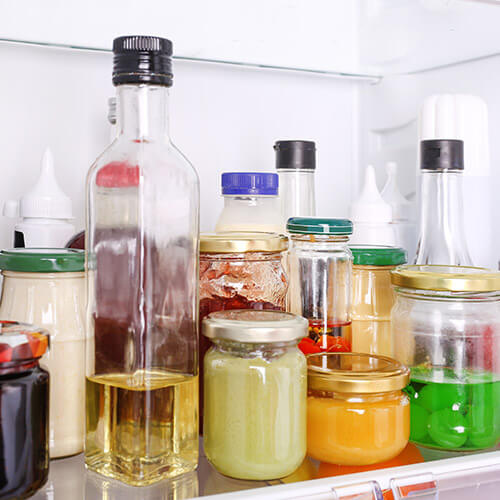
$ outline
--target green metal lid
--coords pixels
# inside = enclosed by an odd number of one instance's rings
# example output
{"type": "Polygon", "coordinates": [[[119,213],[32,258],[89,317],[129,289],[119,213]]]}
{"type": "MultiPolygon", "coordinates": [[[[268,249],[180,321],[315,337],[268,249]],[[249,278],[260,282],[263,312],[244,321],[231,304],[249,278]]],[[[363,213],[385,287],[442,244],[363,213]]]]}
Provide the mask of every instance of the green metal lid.
{"type": "Polygon", "coordinates": [[[294,234],[320,234],[343,235],[351,235],[353,231],[353,225],[351,221],[347,219],[326,218],[318,217],[291,217],[287,223],[287,231],[294,234]]]}
{"type": "Polygon", "coordinates": [[[0,270],[20,272],[35,272],[43,273],[66,272],[84,272],[85,254],[83,250],[71,249],[29,248],[16,248],[14,249],[4,250],[0,251],[0,270]]]}
{"type": "Polygon", "coordinates": [[[353,255],[353,265],[360,265],[383,266],[394,266],[404,264],[407,262],[407,254],[405,250],[397,247],[384,246],[354,245],[349,247],[353,255]]]}

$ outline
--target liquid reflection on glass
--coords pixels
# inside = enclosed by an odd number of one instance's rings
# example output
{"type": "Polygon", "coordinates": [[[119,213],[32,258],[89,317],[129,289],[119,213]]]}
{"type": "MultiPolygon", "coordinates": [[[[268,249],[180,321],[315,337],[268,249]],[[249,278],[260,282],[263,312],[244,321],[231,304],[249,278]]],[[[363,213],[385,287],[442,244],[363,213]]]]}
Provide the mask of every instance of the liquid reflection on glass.
{"type": "Polygon", "coordinates": [[[107,478],[91,471],[87,471],[85,485],[85,500],[183,500],[199,496],[198,477],[195,471],[184,474],[177,477],[159,482],[151,486],[139,487],[128,486],[118,481],[107,478]]]}

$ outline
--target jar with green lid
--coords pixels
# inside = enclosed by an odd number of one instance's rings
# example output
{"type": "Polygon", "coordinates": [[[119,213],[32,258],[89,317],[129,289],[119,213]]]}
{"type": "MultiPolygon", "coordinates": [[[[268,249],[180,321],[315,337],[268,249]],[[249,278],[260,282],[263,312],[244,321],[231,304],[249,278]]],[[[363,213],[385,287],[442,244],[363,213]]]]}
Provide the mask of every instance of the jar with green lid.
{"type": "Polygon", "coordinates": [[[390,271],[399,265],[406,263],[406,251],[400,248],[385,246],[351,245],[350,249],[353,255],[352,292],[352,352],[366,353],[393,356],[390,315],[394,302],[394,295],[391,285],[390,271]]]}
{"type": "Polygon", "coordinates": [[[230,310],[210,313],[203,321],[203,334],[214,343],[204,358],[204,449],[207,457],[217,470],[227,476],[240,479],[269,480],[284,477],[295,471],[303,461],[306,451],[306,417],[307,373],[306,358],[297,347],[299,340],[307,334],[307,320],[298,316],[278,311],[230,310]]]}
{"type": "Polygon", "coordinates": [[[85,301],[84,252],[80,250],[68,249],[52,249],[19,248],[0,251],[0,268],[3,276],[2,295],[0,303],[0,315],[2,319],[33,323],[45,328],[50,334],[51,349],[40,360],[41,366],[47,369],[50,374],[50,418],[49,447],[51,458],[73,455],[83,451],[85,409],[85,341],[84,308],[85,301]]]}
{"type": "Polygon", "coordinates": [[[290,236],[290,248],[288,256],[289,277],[290,281],[287,310],[305,317],[309,322],[309,342],[301,343],[300,347],[306,354],[329,350],[351,351],[351,290],[352,254],[348,247],[348,241],[353,229],[352,221],[345,219],[314,217],[293,217],[288,220],[287,229],[290,236]]]}
{"type": "Polygon", "coordinates": [[[391,279],[397,297],[392,313],[392,328],[396,358],[411,368],[411,382],[407,390],[411,400],[411,440],[421,446],[445,451],[466,452],[494,448],[500,441],[500,273],[480,268],[457,266],[401,266],[392,271],[391,279]]]}

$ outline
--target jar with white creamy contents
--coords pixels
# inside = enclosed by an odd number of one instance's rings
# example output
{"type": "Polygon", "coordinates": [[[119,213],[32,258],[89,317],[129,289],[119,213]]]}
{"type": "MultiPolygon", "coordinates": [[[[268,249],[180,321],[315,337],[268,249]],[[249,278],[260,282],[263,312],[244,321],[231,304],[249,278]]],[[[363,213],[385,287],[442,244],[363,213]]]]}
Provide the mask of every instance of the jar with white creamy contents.
{"type": "Polygon", "coordinates": [[[40,365],[50,372],[50,416],[49,449],[50,457],[55,458],[73,455],[83,451],[85,407],[85,350],[84,305],[85,289],[84,266],[84,251],[69,249],[44,249],[21,248],[0,251],[0,267],[3,277],[2,297],[0,303],[0,318],[37,324],[50,332],[51,350],[40,359],[40,365]]]}
{"type": "Polygon", "coordinates": [[[307,334],[308,323],[304,318],[288,313],[276,311],[229,310],[211,313],[203,322],[203,334],[213,342],[213,346],[207,353],[204,360],[204,448],[207,457],[217,470],[227,476],[240,479],[269,480],[284,477],[295,471],[303,461],[306,451],[306,419],[307,369],[305,357],[297,347],[298,342],[307,334]]]}

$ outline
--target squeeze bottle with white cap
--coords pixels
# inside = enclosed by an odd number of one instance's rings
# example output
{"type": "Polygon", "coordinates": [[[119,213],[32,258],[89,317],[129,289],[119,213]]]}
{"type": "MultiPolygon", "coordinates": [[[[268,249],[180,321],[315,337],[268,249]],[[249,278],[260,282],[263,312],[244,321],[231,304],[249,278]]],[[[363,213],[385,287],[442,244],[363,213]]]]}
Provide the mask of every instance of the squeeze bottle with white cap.
{"type": "Polygon", "coordinates": [[[14,247],[63,248],[75,231],[74,226],[68,221],[73,218],[71,200],[60,188],[55,177],[53,156],[51,150],[47,147],[42,158],[40,175],[34,187],[18,200],[10,200],[5,203],[3,210],[3,215],[9,217],[21,217],[22,221],[14,226],[14,247]]]}
{"type": "Polygon", "coordinates": [[[386,165],[387,180],[381,192],[382,198],[392,207],[392,222],[395,234],[396,241],[396,245],[406,250],[410,261],[414,257],[416,246],[416,227],[413,214],[412,205],[402,194],[399,189],[397,182],[397,175],[398,167],[395,162],[389,160],[386,165]]]}
{"type": "Polygon", "coordinates": [[[358,200],[352,204],[351,211],[351,219],[353,222],[353,234],[350,240],[350,244],[358,244],[379,245],[396,246],[395,232],[392,223],[392,209],[390,204],[383,199],[377,187],[374,168],[370,165],[366,170],[364,185],[358,200]]]}

